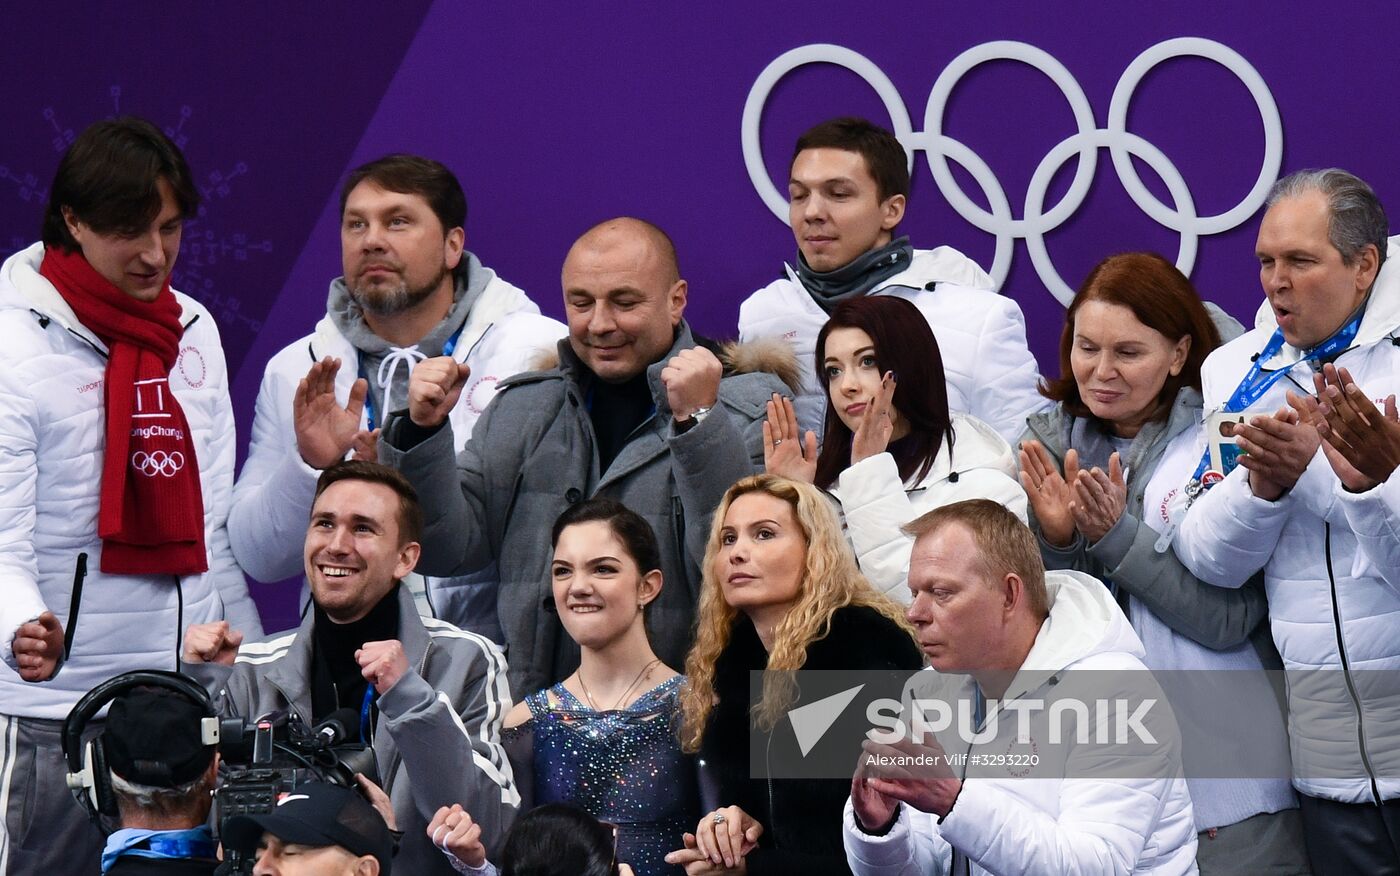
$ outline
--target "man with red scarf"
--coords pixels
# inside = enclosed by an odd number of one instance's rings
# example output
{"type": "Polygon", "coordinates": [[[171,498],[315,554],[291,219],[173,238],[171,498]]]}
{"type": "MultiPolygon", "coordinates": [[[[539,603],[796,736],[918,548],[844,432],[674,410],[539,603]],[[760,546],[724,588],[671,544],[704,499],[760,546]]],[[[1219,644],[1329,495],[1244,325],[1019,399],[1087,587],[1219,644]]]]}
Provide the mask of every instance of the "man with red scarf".
{"type": "Polygon", "coordinates": [[[0,537],[0,807],[0,873],[64,872],[97,872],[103,841],[65,787],[58,727],[77,699],[100,681],[129,670],[176,665],[185,626],[227,618],[241,630],[259,630],[258,616],[229,549],[225,525],[233,477],[234,430],[223,354],[215,321],[201,305],[168,285],[185,219],[197,210],[199,195],[179,148],[147,121],[124,118],[97,123],[81,133],[59,163],[44,220],[42,241],[6,260],[0,270],[0,537]]]}

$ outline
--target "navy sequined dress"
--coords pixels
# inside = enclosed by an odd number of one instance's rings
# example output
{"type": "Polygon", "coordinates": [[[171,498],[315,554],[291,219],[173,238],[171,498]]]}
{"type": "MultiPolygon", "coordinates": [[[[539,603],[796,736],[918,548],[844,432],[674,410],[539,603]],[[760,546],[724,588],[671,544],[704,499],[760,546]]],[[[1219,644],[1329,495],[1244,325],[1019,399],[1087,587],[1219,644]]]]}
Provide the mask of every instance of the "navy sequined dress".
{"type": "Polygon", "coordinates": [[[664,854],[682,847],[682,834],[695,828],[701,810],[695,759],[681,752],[675,729],[678,725],[679,692],[685,677],[678,675],[649,690],[623,710],[597,712],[583,704],[562,683],[524,698],[532,717],[522,725],[504,730],[503,737],[526,808],[548,803],[571,803],[619,827],[618,860],[630,864],[639,876],[683,873],[681,868],[665,864],[664,854]]]}

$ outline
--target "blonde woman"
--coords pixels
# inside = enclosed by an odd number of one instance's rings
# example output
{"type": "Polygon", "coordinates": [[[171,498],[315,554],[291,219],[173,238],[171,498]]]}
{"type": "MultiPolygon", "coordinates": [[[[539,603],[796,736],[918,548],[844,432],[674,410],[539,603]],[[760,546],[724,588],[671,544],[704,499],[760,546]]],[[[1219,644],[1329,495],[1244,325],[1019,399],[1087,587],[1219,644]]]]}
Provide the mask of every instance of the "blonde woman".
{"type": "Polygon", "coordinates": [[[699,753],[723,806],[701,817],[695,835],[685,835],[685,847],[667,855],[667,861],[684,865],[688,876],[712,873],[848,874],[841,838],[841,813],[851,783],[848,779],[753,779],[750,767],[749,672],[766,669],[762,700],[751,714],[760,730],[791,736],[790,725],[778,722],[794,700],[793,670],[918,670],[923,660],[899,605],[875,591],[860,573],[828,500],[816,487],[769,474],[741,480],[728,490],[715,513],[704,562],[704,582],[699,603],[696,640],[685,663],[688,682],[681,695],[681,743],[684,750],[699,753]]]}

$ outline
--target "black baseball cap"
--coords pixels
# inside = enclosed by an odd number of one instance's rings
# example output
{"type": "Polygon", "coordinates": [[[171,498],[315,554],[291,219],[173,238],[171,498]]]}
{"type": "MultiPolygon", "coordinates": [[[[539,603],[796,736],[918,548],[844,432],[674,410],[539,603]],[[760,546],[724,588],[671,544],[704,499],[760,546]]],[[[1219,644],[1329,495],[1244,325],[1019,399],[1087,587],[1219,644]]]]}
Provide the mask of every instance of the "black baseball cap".
{"type": "Polygon", "coordinates": [[[170,788],[190,782],[199,777],[210,765],[215,748],[202,742],[202,721],[210,716],[204,707],[176,691],[153,687],[141,687],[129,691],[112,702],[104,725],[103,746],[109,767],[120,777],[130,782],[153,787],[170,788]]]}
{"type": "Polygon", "coordinates": [[[360,794],[351,789],[327,783],[306,783],[283,795],[272,812],[261,815],[240,815],[228,819],[223,828],[223,843],[231,848],[250,853],[255,850],[263,833],[269,833],[284,842],[315,847],[338,846],[357,856],[368,855],[378,859],[382,876],[389,874],[393,848],[393,838],[383,818],[360,794]]]}

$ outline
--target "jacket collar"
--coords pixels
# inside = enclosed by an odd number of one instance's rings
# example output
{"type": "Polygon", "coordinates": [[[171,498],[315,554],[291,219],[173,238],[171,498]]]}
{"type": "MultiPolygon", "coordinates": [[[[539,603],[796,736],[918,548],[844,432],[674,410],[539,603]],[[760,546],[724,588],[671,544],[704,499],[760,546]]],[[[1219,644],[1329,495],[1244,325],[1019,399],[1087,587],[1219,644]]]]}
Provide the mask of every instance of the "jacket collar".
{"type": "MultiPolygon", "coordinates": [[[[38,242],[10,257],[0,269],[0,285],[7,285],[14,289],[26,307],[57,323],[66,330],[80,337],[105,354],[108,347],[81,322],[61,294],[39,271],[45,251],[44,243],[38,242]]],[[[182,326],[188,326],[193,317],[190,300],[177,292],[177,297],[182,309],[180,319],[182,326]]]]}
{"type": "MultiPolygon", "coordinates": [[[[311,720],[311,692],[312,631],[316,612],[308,611],[302,621],[286,655],[272,663],[265,676],[268,681],[278,688],[305,720],[311,720]]],[[[400,615],[398,637],[411,666],[417,671],[421,671],[430,643],[430,636],[423,624],[408,587],[400,585],[398,592],[400,615]]]]}
{"type": "MultiPolygon", "coordinates": [[[[1184,431],[1197,428],[1200,421],[1200,412],[1203,402],[1201,393],[1188,385],[1179,390],[1165,421],[1150,422],[1145,424],[1134,442],[1131,458],[1123,460],[1124,465],[1130,468],[1141,466],[1144,461],[1159,457],[1164,447],[1184,431]]],[[[1049,409],[1032,415],[1027,420],[1027,429],[1033,437],[1041,442],[1052,456],[1062,460],[1069,448],[1084,450],[1085,441],[1107,440],[1100,421],[1091,417],[1077,417],[1067,412],[1062,404],[1058,404],[1049,409]]]]}

